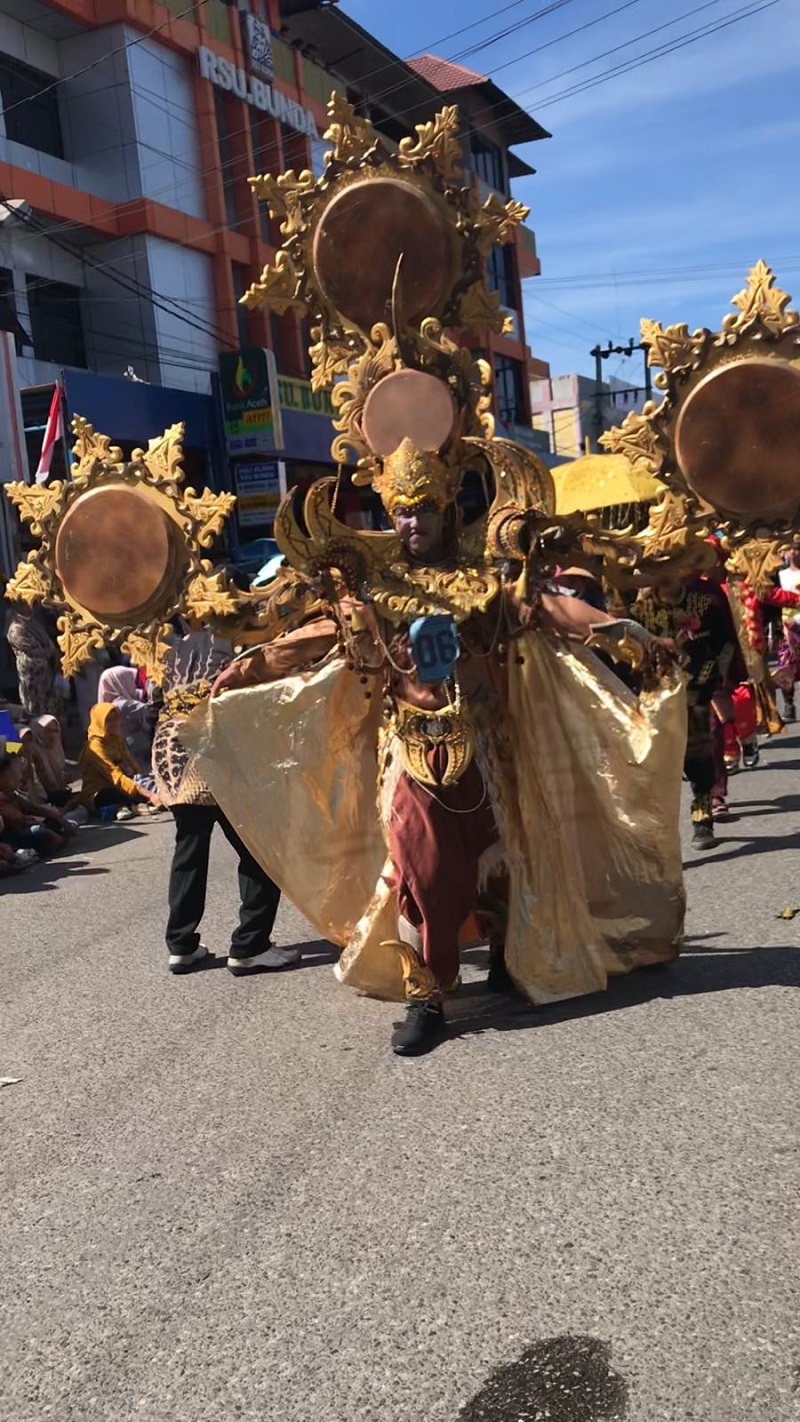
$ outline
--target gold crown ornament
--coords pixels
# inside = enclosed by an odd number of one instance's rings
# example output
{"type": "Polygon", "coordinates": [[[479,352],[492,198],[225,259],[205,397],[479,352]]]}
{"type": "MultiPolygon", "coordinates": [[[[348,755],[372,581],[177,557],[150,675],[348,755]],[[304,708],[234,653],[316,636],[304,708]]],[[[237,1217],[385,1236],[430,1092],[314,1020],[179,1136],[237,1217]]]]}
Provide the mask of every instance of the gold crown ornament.
{"type": "Polygon", "coordinates": [[[379,472],[373,474],[372,485],[380,497],[388,514],[391,518],[399,507],[412,508],[428,502],[442,511],[454,501],[460,484],[461,472],[457,464],[449,465],[434,451],[421,451],[410,438],[405,438],[393,453],[384,458],[379,472]]]}

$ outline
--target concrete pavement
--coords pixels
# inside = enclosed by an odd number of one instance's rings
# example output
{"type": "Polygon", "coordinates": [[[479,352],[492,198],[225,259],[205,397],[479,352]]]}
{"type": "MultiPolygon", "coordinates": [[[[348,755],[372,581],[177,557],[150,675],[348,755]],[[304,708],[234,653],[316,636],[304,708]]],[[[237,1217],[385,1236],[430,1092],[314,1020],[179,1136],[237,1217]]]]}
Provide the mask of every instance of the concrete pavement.
{"type": "MultiPolygon", "coordinates": [[[[334,981],[327,952],[291,907],[282,907],[277,941],[307,943],[301,970],[237,981],[218,967],[175,980],[166,975],[162,924],[172,828],[167,821],[82,832],[69,859],[38,868],[0,895],[0,1075],[23,1079],[0,1090],[2,1209],[0,1229],[0,1419],[16,1422],[152,1419],[165,1422],[456,1422],[601,1422],[789,1422],[800,1415],[797,1005],[800,980],[800,919],[779,921],[774,914],[800,899],[800,735],[767,749],[764,768],[732,779],[731,800],[744,808],[713,854],[687,857],[690,900],[687,953],[675,967],[618,982],[608,994],[537,1014],[483,995],[476,960],[444,1046],[420,1062],[393,1059],[387,1045],[396,1007],[357,998],[334,981]]],[[[204,940],[223,955],[237,903],[232,854],[217,836],[204,940]]]]}

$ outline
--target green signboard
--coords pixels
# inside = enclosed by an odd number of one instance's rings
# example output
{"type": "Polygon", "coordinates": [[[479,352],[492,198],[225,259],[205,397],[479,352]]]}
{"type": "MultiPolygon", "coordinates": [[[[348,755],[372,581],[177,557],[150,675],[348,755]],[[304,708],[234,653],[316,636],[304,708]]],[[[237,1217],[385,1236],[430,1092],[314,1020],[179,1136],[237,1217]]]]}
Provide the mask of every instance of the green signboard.
{"type": "Polygon", "coordinates": [[[230,454],[246,454],[279,450],[283,447],[276,364],[273,353],[265,349],[253,347],[219,355],[219,371],[227,449],[230,454]]]}

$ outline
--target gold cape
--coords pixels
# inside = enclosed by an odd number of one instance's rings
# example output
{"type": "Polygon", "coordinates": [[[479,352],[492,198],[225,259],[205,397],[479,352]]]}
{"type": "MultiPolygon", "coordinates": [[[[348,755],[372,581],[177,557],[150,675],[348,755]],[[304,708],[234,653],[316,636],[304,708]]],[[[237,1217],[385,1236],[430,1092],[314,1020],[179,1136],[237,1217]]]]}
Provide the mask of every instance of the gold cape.
{"type": "MultiPolygon", "coordinates": [[[[635,698],[590,650],[530,632],[524,639],[524,662],[508,661],[508,744],[513,748],[511,765],[493,765],[491,788],[511,890],[505,956],[514,981],[537,1004],[604,989],[609,975],[673,958],[679,950],[685,904],[679,836],[680,789],[687,734],[683,677],[676,669],[655,692],[635,698]]],[[[365,697],[363,684],[335,653],[313,670],[221,696],[195,712],[183,738],[198,754],[197,769],[253,854],[321,935],[344,948],[336,971],[341,981],[362,992],[398,1001],[404,997],[399,960],[381,941],[396,938],[395,906],[383,876],[388,867],[377,805],[376,783],[380,696],[365,697]]]]}

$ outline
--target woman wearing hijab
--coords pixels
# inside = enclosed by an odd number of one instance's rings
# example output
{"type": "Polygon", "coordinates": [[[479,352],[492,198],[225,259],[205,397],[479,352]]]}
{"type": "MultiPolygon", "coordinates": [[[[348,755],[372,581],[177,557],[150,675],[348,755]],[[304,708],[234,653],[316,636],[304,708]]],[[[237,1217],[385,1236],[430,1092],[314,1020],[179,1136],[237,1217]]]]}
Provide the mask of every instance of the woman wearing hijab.
{"type": "Polygon", "coordinates": [[[33,760],[38,778],[49,802],[55,805],[66,805],[73,797],[69,788],[70,776],[66,766],[66,757],[63,744],[60,723],[54,715],[42,715],[33,722],[30,729],[33,737],[33,760]]]}
{"type": "Polygon", "coordinates": [[[108,669],[99,677],[97,703],[113,703],[120,712],[123,736],[138,763],[136,772],[149,776],[151,772],[151,745],[157,714],[147,700],[146,693],[141,689],[136,669],[129,666],[117,666],[108,669]]]}
{"type": "Polygon", "coordinates": [[[97,812],[107,807],[117,807],[117,819],[131,819],[138,806],[145,803],[160,809],[160,800],[155,794],[134,778],[140,771],[123,735],[121,715],[115,704],[106,702],[94,706],[91,710],[87,742],[80,755],[79,764],[82,776],[81,802],[90,812],[97,812]]]}

